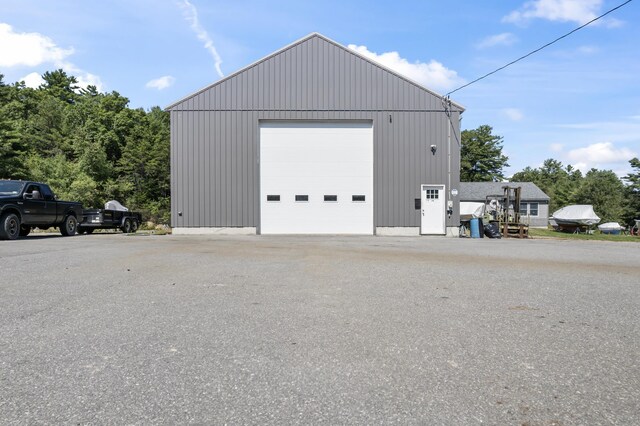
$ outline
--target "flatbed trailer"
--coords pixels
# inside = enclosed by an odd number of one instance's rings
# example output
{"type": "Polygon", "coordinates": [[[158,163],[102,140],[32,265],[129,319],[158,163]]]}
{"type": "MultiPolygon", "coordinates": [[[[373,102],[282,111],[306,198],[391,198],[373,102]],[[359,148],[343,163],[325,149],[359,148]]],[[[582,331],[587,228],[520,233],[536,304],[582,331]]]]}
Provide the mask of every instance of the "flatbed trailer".
{"type": "Polygon", "coordinates": [[[137,231],[142,221],[142,215],[137,212],[119,210],[103,209],[85,209],[83,212],[83,219],[78,228],[78,233],[91,233],[97,229],[119,229],[125,233],[131,233],[137,231]]]}

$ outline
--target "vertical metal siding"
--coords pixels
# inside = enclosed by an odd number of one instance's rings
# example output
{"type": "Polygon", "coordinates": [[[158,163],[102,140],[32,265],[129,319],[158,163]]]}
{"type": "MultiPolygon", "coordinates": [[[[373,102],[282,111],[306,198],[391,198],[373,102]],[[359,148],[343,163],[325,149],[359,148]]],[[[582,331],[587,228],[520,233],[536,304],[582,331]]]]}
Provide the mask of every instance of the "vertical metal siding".
{"type": "MultiPolygon", "coordinates": [[[[414,207],[414,198],[420,198],[420,183],[448,184],[447,120],[440,98],[320,37],[313,37],[271,57],[171,108],[171,154],[172,226],[185,227],[212,226],[259,226],[259,120],[371,120],[374,128],[374,222],[376,226],[420,226],[420,214],[414,207]],[[430,154],[431,143],[438,147],[435,155],[430,154]]],[[[452,133],[451,148],[452,177],[450,190],[459,184],[459,145],[452,133]]],[[[455,110],[451,118],[459,141],[459,113],[455,110]]],[[[447,219],[447,226],[458,225],[458,209],[453,216],[447,219]]]]}

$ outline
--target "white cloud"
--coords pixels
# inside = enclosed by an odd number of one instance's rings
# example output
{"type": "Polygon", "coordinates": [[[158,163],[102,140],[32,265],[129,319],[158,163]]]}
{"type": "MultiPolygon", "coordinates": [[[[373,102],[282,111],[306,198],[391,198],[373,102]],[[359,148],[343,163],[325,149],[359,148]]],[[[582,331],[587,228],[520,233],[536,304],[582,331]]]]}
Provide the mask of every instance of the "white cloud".
{"type": "Polygon", "coordinates": [[[64,49],[57,46],[50,38],[38,33],[21,33],[15,32],[11,26],[5,23],[0,23],[0,67],[35,66],[45,63],[57,63],[62,61],[73,53],[73,48],[64,49]]]}
{"type": "Polygon", "coordinates": [[[89,85],[94,85],[99,92],[104,91],[104,84],[99,76],[90,73],[84,72],[75,73],[77,78],[79,86],[85,88],[89,85]]]}
{"type": "Polygon", "coordinates": [[[574,138],[577,138],[585,144],[590,143],[594,144],[604,141],[611,141],[615,143],[624,143],[630,146],[637,145],[640,141],[640,121],[629,117],[625,117],[621,120],[617,121],[603,121],[599,122],[595,121],[583,123],[572,123],[555,125],[560,129],[569,129],[574,138]]]}
{"type": "Polygon", "coordinates": [[[494,35],[487,37],[475,45],[478,49],[482,49],[496,46],[501,45],[506,46],[510,46],[517,42],[517,37],[511,33],[503,33],[494,35]]]}
{"type": "Polygon", "coordinates": [[[40,85],[44,83],[44,81],[41,75],[37,72],[33,72],[19,79],[19,81],[24,81],[26,86],[34,89],[39,87],[40,85]]]}
{"type": "Polygon", "coordinates": [[[552,143],[549,147],[549,149],[553,152],[562,152],[564,148],[564,145],[560,143],[552,143]]]}
{"type": "MultiPolygon", "coordinates": [[[[61,68],[69,74],[74,75],[78,80],[80,88],[92,84],[102,91],[103,85],[99,76],[86,72],[67,60],[74,52],[73,48],[65,49],[57,46],[52,39],[39,33],[16,33],[11,26],[5,23],[0,23],[0,67],[35,67],[44,64],[52,64],[57,68],[61,68]]],[[[38,73],[33,72],[22,78],[29,87],[38,87],[43,81],[38,73]]]]}
{"type": "Polygon", "coordinates": [[[601,143],[595,143],[588,146],[570,150],[567,154],[569,159],[576,163],[576,167],[583,169],[578,164],[586,168],[594,167],[597,165],[606,164],[625,163],[638,154],[627,148],[617,148],[610,142],[603,142],[601,143]]]}
{"type": "Polygon", "coordinates": [[[582,46],[577,49],[578,53],[584,54],[587,55],[591,55],[599,52],[600,49],[598,47],[585,45],[586,46],[582,46]]]}
{"type": "Polygon", "coordinates": [[[575,169],[577,169],[584,173],[588,172],[591,168],[587,163],[583,162],[578,162],[570,165],[575,169]]]}
{"type": "Polygon", "coordinates": [[[203,42],[205,49],[209,51],[214,60],[215,69],[219,77],[225,77],[221,69],[222,60],[216,49],[212,40],[208,33],[201,25],[198,18],[198,12],[194,5],[188,0],[182,0],[179,5],[183,10],[185,18],[190,24],[191,28],[196,34],[197,38],[203,42]]]}
{"type": "Polygon", "coordinates": [[[379,54],[369,51],[366,46],[359,46],[349,43],[348,48],[401,74],[429,88],[436,90],[448,90],[460,85],[464,84],[464,80],[458,76],[456,71],[448,69],[440,62],[433,60],[427,63],[417,61],[412,63],[402,57],[395,51],[379,54]]]}
{"type": "Polygon", "coordinates": [[[78,86],[81,88],[85,88],[90,85],[94,85],[99,92],[104,91],[104,85],[100,77],[94,74],[85,71],[81,69],[72,63],[64,61],[55,64],[57,68],[61,68],[67,73],[74,76],[78,81],[78,86]]]}
{"type": "Polygon", "coordinates": [[[175,79],[173,76],[168,75],[164,76],[151,80],[146,83],[146,87],[155,89],[162,90],[171,86],[175,83],[175,79]]]}
{"type": "Polygon", "coordinates": [[[521,121],[524,117],[524,115],[521,110],[520,110],[516,108],[507,108],[502,110],[502,111],[510,120],[515,121],[521,121]]]}
{"type": "Polygon", "coordinates": [[[518,10],[512,12],[503,18],[503,22],[507,22],[519,24],[536,18],[562,22],[574,22],[583,24],[597,17],[604,0],[533,0],[527,2],[518,10]]]}

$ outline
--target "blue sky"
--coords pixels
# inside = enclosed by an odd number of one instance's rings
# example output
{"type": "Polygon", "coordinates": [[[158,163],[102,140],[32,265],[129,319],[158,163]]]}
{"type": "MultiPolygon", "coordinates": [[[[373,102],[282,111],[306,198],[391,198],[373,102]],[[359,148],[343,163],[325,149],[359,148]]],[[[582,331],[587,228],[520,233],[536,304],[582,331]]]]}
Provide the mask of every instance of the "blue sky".
{"type": "MultiPolygon", "coordinates": [[[[615,6],[625,0],[464,0],[453,3],[433,0],[395,2],[331,0],[321,2],[289,1],[121,0],[0,0],[0,69],[6,83],[24,80],[30,85],[38,85],[38,74],[61,67],[85,84],[94,84],[104,91],[115,90],[131,99],[131,107],[165,106],[315,31],[332,39],[401,72],[429,88],[443,94],[490,71],[550,41],[615,6]]],[[[504,151],[510,158],[509,175],[527,166],[538,167],[548,157],[587,170],[591,167],[610,169],[623,176],[630,170],[628,160],[640,153],[640,1],[634,1],[600,21],[509,68],[453,94],[452,98],[466,107],[461,128],[470,129],[486,123],[494,128],[494,133],[504,137],[504,151]]]]}

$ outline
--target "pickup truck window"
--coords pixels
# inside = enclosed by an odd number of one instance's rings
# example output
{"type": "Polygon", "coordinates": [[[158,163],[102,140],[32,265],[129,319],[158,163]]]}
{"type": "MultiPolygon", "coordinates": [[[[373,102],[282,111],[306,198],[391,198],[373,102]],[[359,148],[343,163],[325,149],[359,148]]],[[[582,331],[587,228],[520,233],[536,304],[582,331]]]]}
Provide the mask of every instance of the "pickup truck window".
{"type": "Polygon", "coordinates": [[[6,181],[0,181],[0,195],[17,195],[21,192],[24,185],[24,182],[6,181]]]}
{"type": "Polygon", "coordinates": [[[40,188],[38,185],[30,184],[25,192],[25,194],[29,195],[29,198],[31,198],[35,200],[44,198],[43,197],[40,188]]]}
{"type": "Polygon", "coordinates": [[[42,194],[45,200],[54,200],[54,195],[50,188],[49,189],[48,185],[41,185],[41,188],[42,194]]]}

